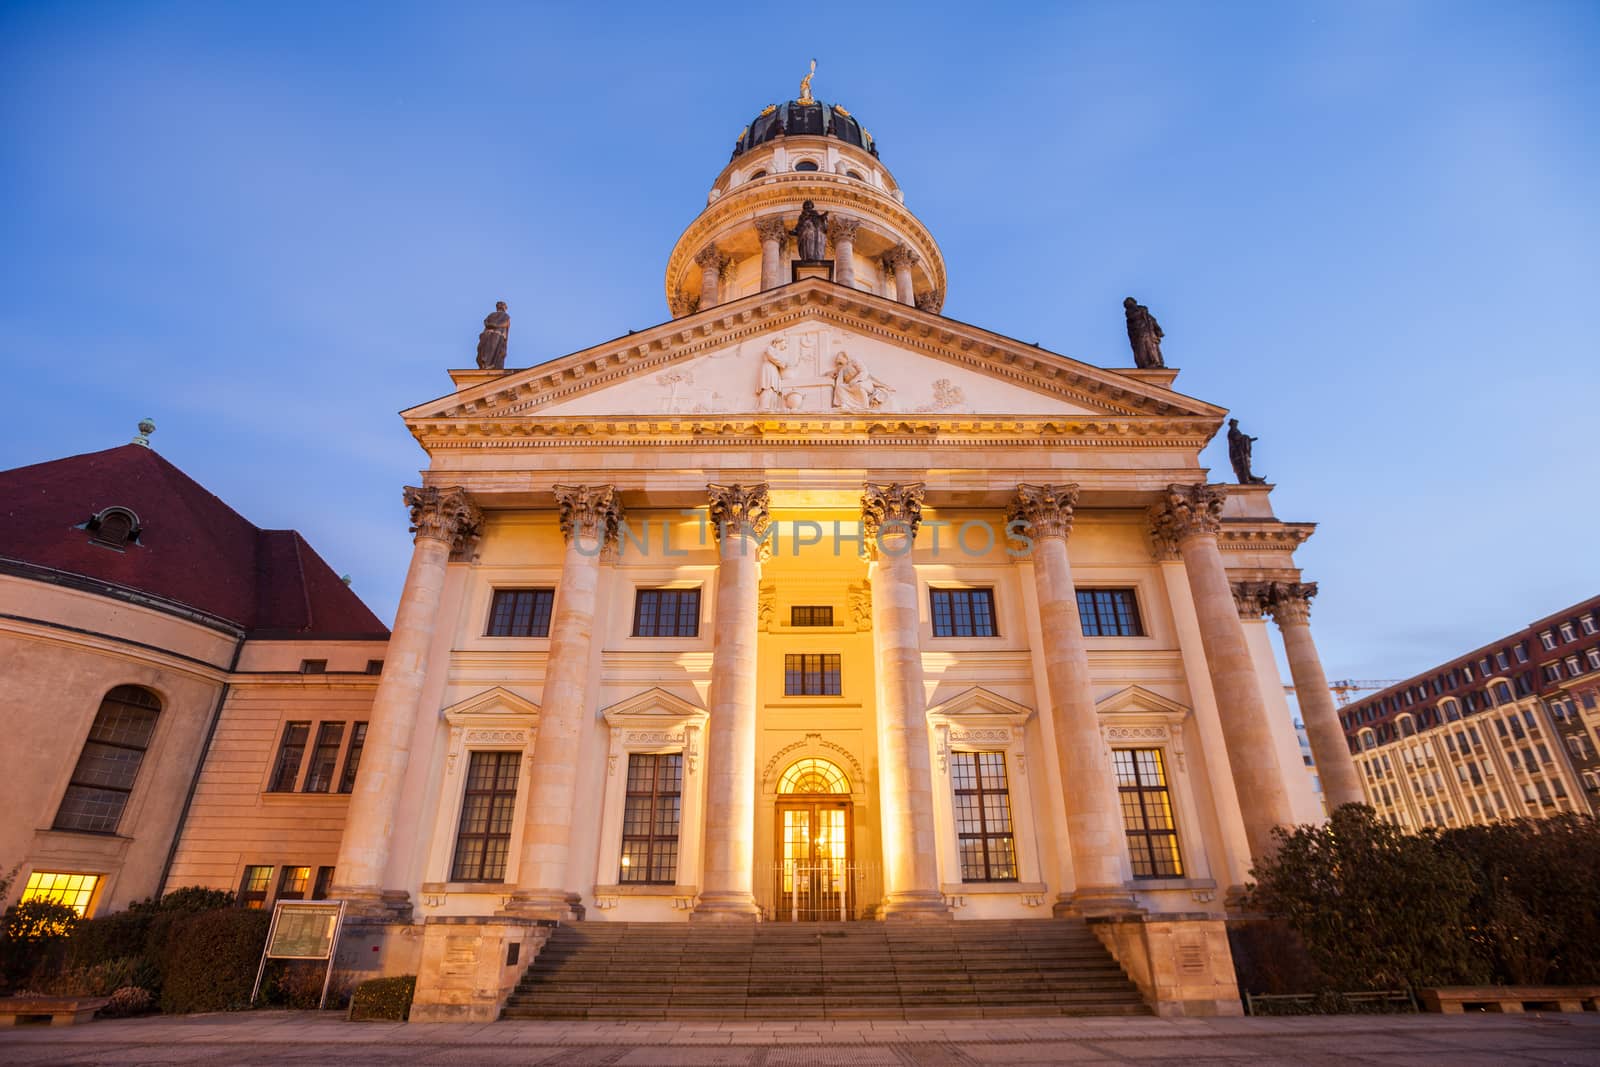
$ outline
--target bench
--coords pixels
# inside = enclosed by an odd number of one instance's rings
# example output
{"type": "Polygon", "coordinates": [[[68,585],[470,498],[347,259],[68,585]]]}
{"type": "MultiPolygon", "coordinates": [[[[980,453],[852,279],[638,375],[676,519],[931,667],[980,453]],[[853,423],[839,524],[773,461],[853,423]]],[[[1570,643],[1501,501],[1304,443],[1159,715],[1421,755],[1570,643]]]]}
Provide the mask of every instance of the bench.
{"type": "Polygon", "coordinates": [[[1315,1014],[1326,1012],[1416,1012],[1418,1008],[1410,993],[1405,990],[1385,990],[1387,991],[1319,994],[1244,994],[1246,1014],[1256,1016],[1269,1015],[1315,1014]]]}
{"type": "Polygon", "coordinates": [[[1600,1010],[1600,986],[1457,986],[1421,989],[1420,996],[1427,1011],[1457,1015],[1469,1010],[1486,1012],[1517,1013],[1528,1011],[1575,1012],[1600,1010]]]}
{"type": "Polygon", "coordinates": [[[0,997],[0,1027],[31,1024],[70,1025],[92,1018],[95,1012],[110,1002],[106,997],[12,997],[0,997]]]}

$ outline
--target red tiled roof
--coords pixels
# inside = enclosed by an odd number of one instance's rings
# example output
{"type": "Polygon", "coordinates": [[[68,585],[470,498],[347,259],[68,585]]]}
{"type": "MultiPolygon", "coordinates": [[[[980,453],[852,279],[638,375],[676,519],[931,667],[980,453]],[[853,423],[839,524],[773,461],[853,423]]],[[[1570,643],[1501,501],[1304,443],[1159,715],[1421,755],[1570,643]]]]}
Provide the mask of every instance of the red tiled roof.
{"type": "Polygon", "coordinates": [[[152,449],[133,444],[0,472],[0,556],[162,597],[229,621],[252,633],[384,636],[388,630],[295,530],[260,530],[152,449]],[[137,514],[141,531],[137,542],[120,551],[93,543],[89,532],[77,528],[105,507],[124,507],[137,514]]]}

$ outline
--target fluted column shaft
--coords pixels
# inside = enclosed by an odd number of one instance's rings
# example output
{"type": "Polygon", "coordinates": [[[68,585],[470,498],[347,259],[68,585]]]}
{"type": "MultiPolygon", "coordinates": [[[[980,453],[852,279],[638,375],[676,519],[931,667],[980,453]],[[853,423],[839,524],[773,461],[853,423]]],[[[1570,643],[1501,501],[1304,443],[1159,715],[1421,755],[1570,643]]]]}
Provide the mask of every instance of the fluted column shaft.
{"type": "Polygon", "coordinates": [[[1225,490],[1218,485],[1172,485],[1165,502],[1152,513],[1159,543],[1175,547],[1182,558],[1194,605],[1251,855],[1258,860],[1274,851],[1273,828],[1295,824],[1292,809],[1276,754],[1270,719],[1217,541],[1225,490]]]}
{"type": "Polygon", "coordinates": [[[863,498],[863,535],[877,556],[871,570],[873,637],[879,677],[879,801],[881,806],[884,862],[885,917],[889,919],[936,919],[950,916],[939,886],[934,829],[932,779],[924,679],[919,635],[917,579],[912,554],[924,487],[920,484],[867,485],[863,498]]]}
{"type": "Polygon", "coordinates": [[[753,921],[760,916],[753,896],[757,728],[757,636],[759,621],[759,569],[762,547],[757,544],[768,529],[766,486],[710,485],[711,517],[718,535],[719,560],[715,612],[707,765],[707,793],[702,890],[692,918],[698,920],[753,921]]]}
{"type": "Polygon", "coordinates": [[[1266,605],[1280,629],[1300,709],[1328,810],[1350,803],[1366,803],[1366,797],[1345,736],[1309,626],[1309,600],[1316,595],[1316,583],[1274,582],[1269,590],[1266,605]]]}
{"type": "Polygon", "coordinates": [[[854,287],[855,283],[854,242],[859,226],[859,220],[831,212],[828,227],[829,234],[834,244],[835,280],[838,284],[854,287]]]}
{"type": "Polygon", "coordinates": [[[578,756],[584,719],[591,712],[588,682],[602,547],[614,536],[619,514],[613,486],[555,486],[566,547],[551,622],[547,665],[529,777],[517,886],[506,911],[521,916],[561,920],[572,918],[578,894],[570,887],[571,824],[577,799],[578,756]]]}
{"type": "MultiPolygon", "coordinates": [[[[434,635],[450,555],[454,548],[470,544],[477,536],[482,516],[466,491],[460,487],[405,487],[404,498],[411,510],[414,550],[385,656],[383,672],[373,699],[361,765],[349,803],[337,861],[334,895],[352,901],[357,910],[380,911],[395,819],[427,670],[427,654],[434,635]]],[[[391,908],[406,909],[403,891],[389,893],[391,908]]]]}
{"type": "Polygon", "coordinates": [[[782,253],[788,230],[782,218],[767,218],[756,221],[756,227],[761,247],[761,289],[766,290],[775,288],[783,284],[782,269],[782,253]]]}
{"type": "Polygon", "coordinates": [[[1026,521],[1028,534],[1033,540],[1032,557],[1055,741],[1064,794],[1070,851],[1076,885],[1073,892],[1060,894],[1059,910],[1095,914],[1130,911],[1134,905],[1126,889],[1125,858],[1126,844],[1116,783],[1100,728],[1067,546],[1078,492],[1077,485],[1020,486],[1012,506],[1011,519],[1026,521]]]}

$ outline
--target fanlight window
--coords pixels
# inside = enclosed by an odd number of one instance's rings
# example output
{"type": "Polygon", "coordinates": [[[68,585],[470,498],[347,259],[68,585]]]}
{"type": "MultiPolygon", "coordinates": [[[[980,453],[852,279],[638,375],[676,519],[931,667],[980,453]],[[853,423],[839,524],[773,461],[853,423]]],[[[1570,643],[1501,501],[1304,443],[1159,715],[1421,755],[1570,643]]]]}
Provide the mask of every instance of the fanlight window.
{"type": "Polygon", "coordinates": [[[851,791],[848,779],[836,765],[824,759],[811,757],[797,761],[786,770],[780,780],[778,792],[782,794],[817,793],[847,794],[851,791]]]}

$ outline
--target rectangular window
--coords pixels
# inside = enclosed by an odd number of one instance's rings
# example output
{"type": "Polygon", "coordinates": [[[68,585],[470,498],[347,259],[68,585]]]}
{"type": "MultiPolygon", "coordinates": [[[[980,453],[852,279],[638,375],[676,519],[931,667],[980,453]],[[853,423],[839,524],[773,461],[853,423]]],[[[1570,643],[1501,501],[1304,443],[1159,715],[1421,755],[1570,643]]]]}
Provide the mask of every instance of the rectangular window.
{"type": "Polygon", "coordinates": [[[1556,647],[1556,643],[1553,633],[1549,631],[1544,631],[1539,636],[1543,648],[1548,651],[1552,650],[1556,647]]]}
{"type": "Polygon", "coordinates": [[[1081,589],[1076,592],[1083,634],[1088,637],[1111,636],[1144,636],[1134,590],[1130,589],[1081,589]]]}
{"type": "Polygon", "coordinates": [[[1575,656],[1569,656],[1564,660],[1569,676],[1576,677],[1583,672],[1579,659],[1575,656]]]}
{"type": "Polygon", "coordinates": [[[1133,872],[1136,878],[1181,877],[1183,872],[1162,755],[1159,749],[1113,749],[1114,762],[1133,872]]]}
{"type": "Polygon", "coordinates": [[[1586,651],[1587,661],[1590,669],[1600,670],[1600,648],[1592,648],[1586,651]]]}
{"type": "Polygon", "coordinates": [[[311,868],[303,866],[286,866],[281,869],[279,885],[276,900],[297,900],[304,899],[310,880],[311,868]]]}
{"type": "Polygon", "coordinates": [[[1582,631],[1586,635],[1591,635],[1597,632],[1597,627],[1594,615],[1586,615],[1579,620],[1582,631]]]}
{"type": "Polygon", "coordinates": [[[344,732],[344,723],[335,722],[319,724],[315,745],[303,788],[305,792],[329,792],[332,787],[336,769],[338,755],[344,732]]]}
{"type": "Polygon", "coordinates": [[[637,592],[633,637],[697,637],[700,606],[700,589],[690,589],[642,589],[637,592]]]}
{"type": "Polygon", "coordinates": [[[624,808],[619,883],[675,884],[681,807],[682,753],[642,754],[629,755],[626,799],[624,808]]]}
{"type": "Polygon", "coordinates": [[[837,654],[785,654],[785,695],[841,695],[841,656],[837,654]]]}
{"type": "Polygon", "coordinates": [[[1004,752],[952,752],[951,768],[962,880],[969,882],[1016,881],[1018,876],[1004,752]]]}
{"type": "Polygon", "coordinates": [[[1495,659],[1497,665],[1500,670],[1505,670],[1509,669],[1509,657],[1505,651],[1496,652],[1495,659]]]}
{"type": "Polygon", "coordinates": [[[517,752],[471,752],[451,874],[451,881],[480,882],[498,882],[503,880],[509,847],[521,757],[517,752]]]}
{"type": "Polygon", "coordinates": [[[93,874],[71,874],[34,871],[29,876],[19,903],[37,900],[45,900],[70,906],[82,917],[90,905],[100,876],[93,874]]]}
{"type": "Polygon", "coordinates": [[[325,900],[329,898],[335,868],[331,866],[318,866],[311,899],[318,900],[325,900]]]}
{"type": "Polygon", "coordinates": [[[1575,629],[1571,623],[1564,623],[1559,626],[1559,631],[1562,642],[1570,642],[1576,639],[1575,629]]]}
{"type": "Polygon", "coordinates": [[[301,661],[300,669],[300,673],[305,674],[324,674],[327,670],[327,660],[323,659],[306,659],[301,661]]]}
{"type": "Polygon", "coordinates": [[[286,724],[268,791],[277,792],[293,792],[298,777],[299,770],[309,736],[310,722],[291,722],[286,724]]]}
{"type": "Polygon", "coordinates": [[[364,742],[368,727],[366,722],[354,723],[350,742],[346,753],[343,771],[341,775],[338,791],[345,794],[352,793],[364,746],[364,742]]]}
{"type": "Polygon", "coordinates": [[[493,592],[487,636],[498,637],[548,637],[554,594],[553,589],[501,589],[493,592]]]}
{"type": "Polygon", "coordinates": [[[790,625],[794,627],[831,627],[833,623],[833,609],[831,605],[796,605],[791,607],[790,625]]]}
{"type": "Polygon", "coordinates": [[[245,868],[237,898],[239,906],[255,910],[264,909],[273,868],[269,865],[252,865],[245,868]]]}
{"type": "Polygon", "coordinates": [[[993,589],[930,589],[932,613],[933,635],[937,637],[996,637],[993,589]]]}
{"type": "Polygon", "coordinates": [[[382,674],[384,664],[384,660],[380,659],[369,659],[366,664],[365,673],[371,676],[378,676],[382,674]]]}
{"type": "Polygon", "coordinates": [[[1517,662],[1520,664],[1524,664],[1528,662],[1528,655],[1525,643],[1520,643],[1514,647],[1513,652],[1517,662]]]}

